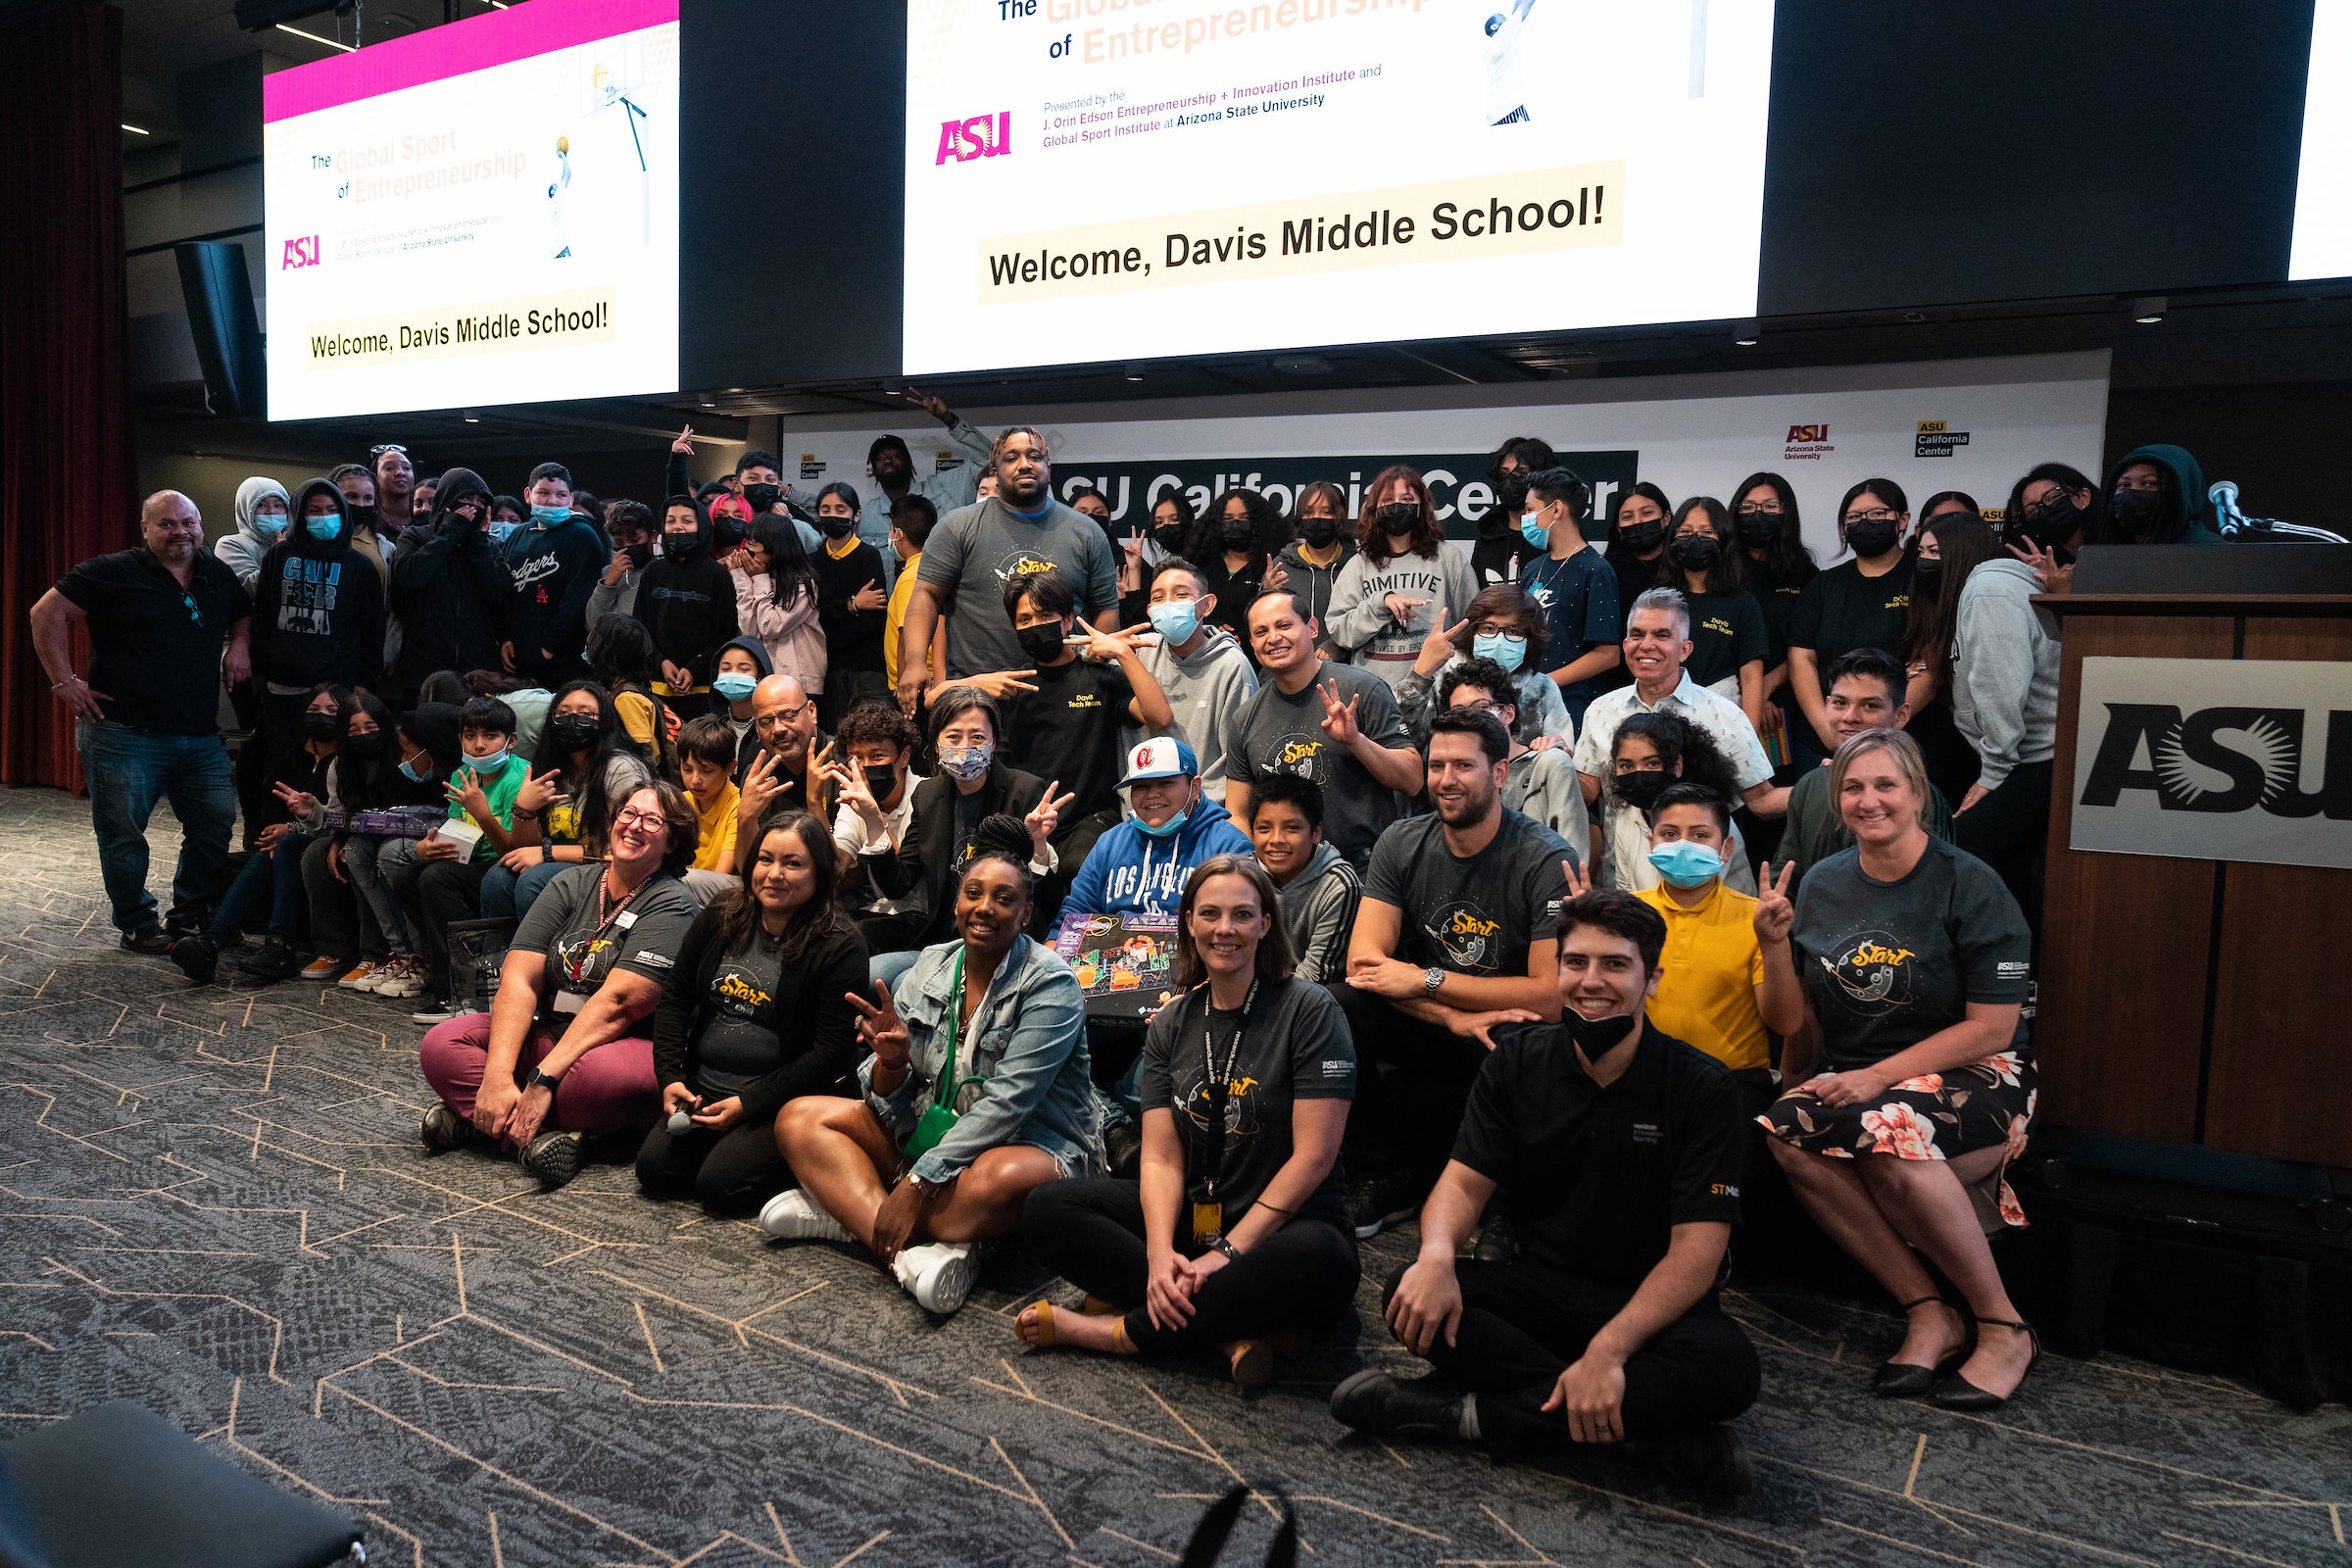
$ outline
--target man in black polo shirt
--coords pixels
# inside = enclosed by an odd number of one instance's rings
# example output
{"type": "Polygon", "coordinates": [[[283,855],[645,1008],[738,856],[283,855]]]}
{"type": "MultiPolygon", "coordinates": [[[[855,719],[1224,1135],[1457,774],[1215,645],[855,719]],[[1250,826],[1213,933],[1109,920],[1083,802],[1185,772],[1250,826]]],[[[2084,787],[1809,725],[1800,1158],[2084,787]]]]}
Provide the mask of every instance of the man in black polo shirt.
{"type": "Polygon", "coordinates": [[[248,678],[251,600],[232,570],[204,548],[203,518],[190,498],[167,489],[150,496],[141,508],[142,545],[76,564],[34,605],[30,614],[35,649],[53,684],[53,696],[74,717],[100,851],[102,875],[123,948],[146,954],[163,954],[171,943],[146,888],[149,853],[144,831],[158,798],[168,797],[183,832],[168,919],[172,937],[201,928],[222,887],[236,805],[230,764],[218,730],[222,677],[232,686],[248,678]],[[93,652],[87,680],[72,668],[72,630],[84,624],[93,652]]]}
{"type": "Polygon", "coordinates": [[[1578,1444],[1629,1444],[1706,1492],[1746,1491],[1747,1460],[1726,1423],[1755,1400],[1761,1374],[1752,1346],[1715,1300],[1739,1208],[1742,1120],[1735,1083],[1719,1063],[1645,1022],[1643,1001],[1655,989],[1666,933],[1662,917],[1628,892],[1582,893],[1562,906],[1557,927],[1561,1022],[1500,1030],[1472,1093],[1454,1153],[1422,1214],[1419,1257],[1388,1283],[1386,1318],[1398,1341],[1434,1365],[1437,1375],[1409,1381],[1369,1369],[1343,1381],[1331,1398],[1334,1416],[1361,1432],[1478,1442],[1502,1459],[1578,1444]],[[1499,1186],[1512,1216],[1521,1255],[1511,1262],[1457,1261],[1456,1252],[1499,1186]]]}

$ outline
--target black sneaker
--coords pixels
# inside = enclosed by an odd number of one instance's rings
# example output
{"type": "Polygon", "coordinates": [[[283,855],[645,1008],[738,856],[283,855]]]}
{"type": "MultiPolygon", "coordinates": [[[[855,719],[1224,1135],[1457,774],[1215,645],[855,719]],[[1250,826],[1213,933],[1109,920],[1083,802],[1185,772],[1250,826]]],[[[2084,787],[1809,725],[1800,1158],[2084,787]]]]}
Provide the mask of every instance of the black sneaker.
{"type": "Polygon", "coordinates": [[[217,970],[219,956],[218,950],[210,940],[199,934],[184,936],[172,944],[168,952],[172,961],[196,985],[213,984],[217,970]]]}
{"type": "Polygon", "coordinates": [[[1641,1446],[1641,1451],[1657,1463],[1668,1476],[1698,1492],[1717,1497],[1747,1494],[1754,1486],[1749,1458],[1730,1426],[1716,1424],[1671,1439],[1648,1442],[1641,1446]]]}
{"type": "Polygon", "coordinates": [[[253,985],[268,985],[281,982],[292,977],[302,967],[300,958],[287,944],[273,936],[265,941],[237,966],[243,975],[253,985]]]}
{"type": "Polygon", "coordinates": [[[1517,1247],[1511,1222],[1501,1211],[1495,1210],[1488,1214],[1477,1235],[1472,1254],[1476,1261],[1489,1264],[1509,1263],[1516,1258],[1517,1247]]]}
{"type": "Polygon", "coordinates": [[[1388,1180],[1368,1179],[1356,1183],[1349,1192],[1349,1213],[1355,1236],[1360,1240],[1372,1239],[1387,1225],[1411,1217],[1417,1209],[1417,1196],[1405,1185],[1388,1180]]]}
{"type": "Polygon", "coordinates": [[[578,1132],[550,1132],[538,1136],[520,1155],[519,1162],[524,1170],[539,1179],[546,1189],[561,1187],[576,1177],[583,1162],[584,1151],[584,1135],[578,1132]]]}
{"type": "Polygon", "coordinates": [[[120,944],[123,950],[146,956],[162,956],[168,953],[172,945],[172,940],[160,925],[149,924],[134,931],[121,933],[120,944]]]}
{"type": "Polygon", "coordinates": [[[1354,1430],[1379,1437],[1400,1436],[1434,1440],[1459,1439],[1463,1396],[1441,1391],[1434,1377],[1405,1380],[1385,1371],[1366,1369],[1349,1376],[1335,1389],[1329,1404],[1332,1417],[1354,1430]]]}
{"type": "Polygon", "coordinates": [[[420,1124],[420,1139],[428,1150],[449,1151],[459,1149],[470,1141],[473,1130],[470,1124],[444,1103],[436,1103],[424,1112],[420,1124]]]}

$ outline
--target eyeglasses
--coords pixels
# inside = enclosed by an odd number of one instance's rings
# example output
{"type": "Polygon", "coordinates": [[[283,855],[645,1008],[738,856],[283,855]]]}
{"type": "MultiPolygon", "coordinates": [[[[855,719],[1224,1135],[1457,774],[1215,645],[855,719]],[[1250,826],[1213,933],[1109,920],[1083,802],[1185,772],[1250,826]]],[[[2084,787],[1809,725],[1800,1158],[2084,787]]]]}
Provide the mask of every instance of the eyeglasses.
{"type": "Polygon", "coordinates": [[[812,703],[806,702],[791,709],[780,710],[770,714],[760,717],[757,722],[762,728],[797,722],[800,717],[810,710],[812,703]]]}
{"type": "Polygon", "coordinates": [[[657,828],[667,828],[667,817],[660,811],[648,811],[633,809],[626,809],[614,815],[613,826],[615,830],[633,826],[649,832],[657,828]]]}
{"type": "Polygon", "coordinates": [[[192,623],[202,624],[202,613],[197,602],[191,594],[183,591],[182,598],[184,604],[190,614],[192,623]]]}
{"type": "Polygon", "coordinates": [[[1494,701],[1479,701],[1466,703],[1457,703],[1452,706],[1455,710],[1475,710],[1498,717],[1503,710],[1504,705],[1494,701]]]}
{"type": "Polygon", "coordinates": [[[379,458],[388,453],[398,454],[407,457],[407,449],[402,444],[387,443],[377,445],[369,449],[371,458],[379,458]]]}
{"type": "Polygon", "coordinates": [[[1849,524],[1866,521],[1894,521],[1900,514],[1891,509],[1882,507],[1876,509],[1851,513],[1847,514],[1844,520],[1849,524]]]}
{"type": "Polygon", "coordinates": [[[1736,509],[1737,514],[1742,516],[1770,515],[1778,516],[1783,514],[1784,509],[1778,502],[1772,503],[1743,503],[1736,509]]]}

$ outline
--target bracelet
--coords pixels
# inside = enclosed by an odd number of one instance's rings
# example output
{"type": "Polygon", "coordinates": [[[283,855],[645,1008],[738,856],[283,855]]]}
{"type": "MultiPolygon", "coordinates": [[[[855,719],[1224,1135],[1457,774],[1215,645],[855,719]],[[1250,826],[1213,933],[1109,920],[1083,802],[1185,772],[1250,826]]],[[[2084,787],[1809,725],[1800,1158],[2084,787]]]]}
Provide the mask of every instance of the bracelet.
{"type": "Polygon", "coordinates": [[[1220,1236],[1213,1246],[1213,1250],[1225,1255],[1229,1261],[1239,1261],[1243,1255],[1233,1245],[1229,1238],[1220,1236]]]}
{"type": "Polygon", "coordinates": [[[83,678],[77,675],[71,675],[64,680],[53,682],[52,687],[53,691],[74,683],[80,682],[83,678]]]}
{"type": "Polygon", "coordinates": [[[518,808],[514,808],[511,814],[514,820],[536,822],[540,820],[540,813],[535,810],[528,810],[518,808]]]}

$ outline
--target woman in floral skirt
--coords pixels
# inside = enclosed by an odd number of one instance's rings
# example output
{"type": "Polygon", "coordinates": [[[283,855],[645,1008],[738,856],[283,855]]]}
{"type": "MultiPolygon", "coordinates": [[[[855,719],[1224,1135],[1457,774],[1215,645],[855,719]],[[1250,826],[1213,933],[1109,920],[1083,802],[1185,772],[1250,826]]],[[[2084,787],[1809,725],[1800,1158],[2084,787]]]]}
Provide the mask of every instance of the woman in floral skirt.
{"type": "MultiPolygon", "coordinates": [[[[1831,762],[1831,793],[1856,844],[1808,870],[1792,906],[1788,866],[1763,886],[1755,924],[1778,1006],[1766,1025],[1789,1040],[1781,1064],[1787,1090],[1760,1118],[1793,1190],[1824,1230],[1885,1286],[1908,1315],[1907,1337],[1872,1381],[1881,1396],[1930,1395],[1947,1409],[1991,1409],[2006,1401],[2038,1355],[2038,1343],[2008,1298],[1968,1189],[1988,1183],[2025,1145],[2034,1102],[2034,1076],[2022,1010],[2031,976],[2031,936],[2019,907],[1993,870],[1922,826],[1933,798],[1918,746],[1902,731],[1880,728],[1851,736],[1831,762]],[[1920,1254],[1953,1284],[1967,1311],[1941,1298],[1920,1254]]],[[[2006,1183],[1997,1182],[2000,1221],[2026,1223],[2006,1183]]]]}

